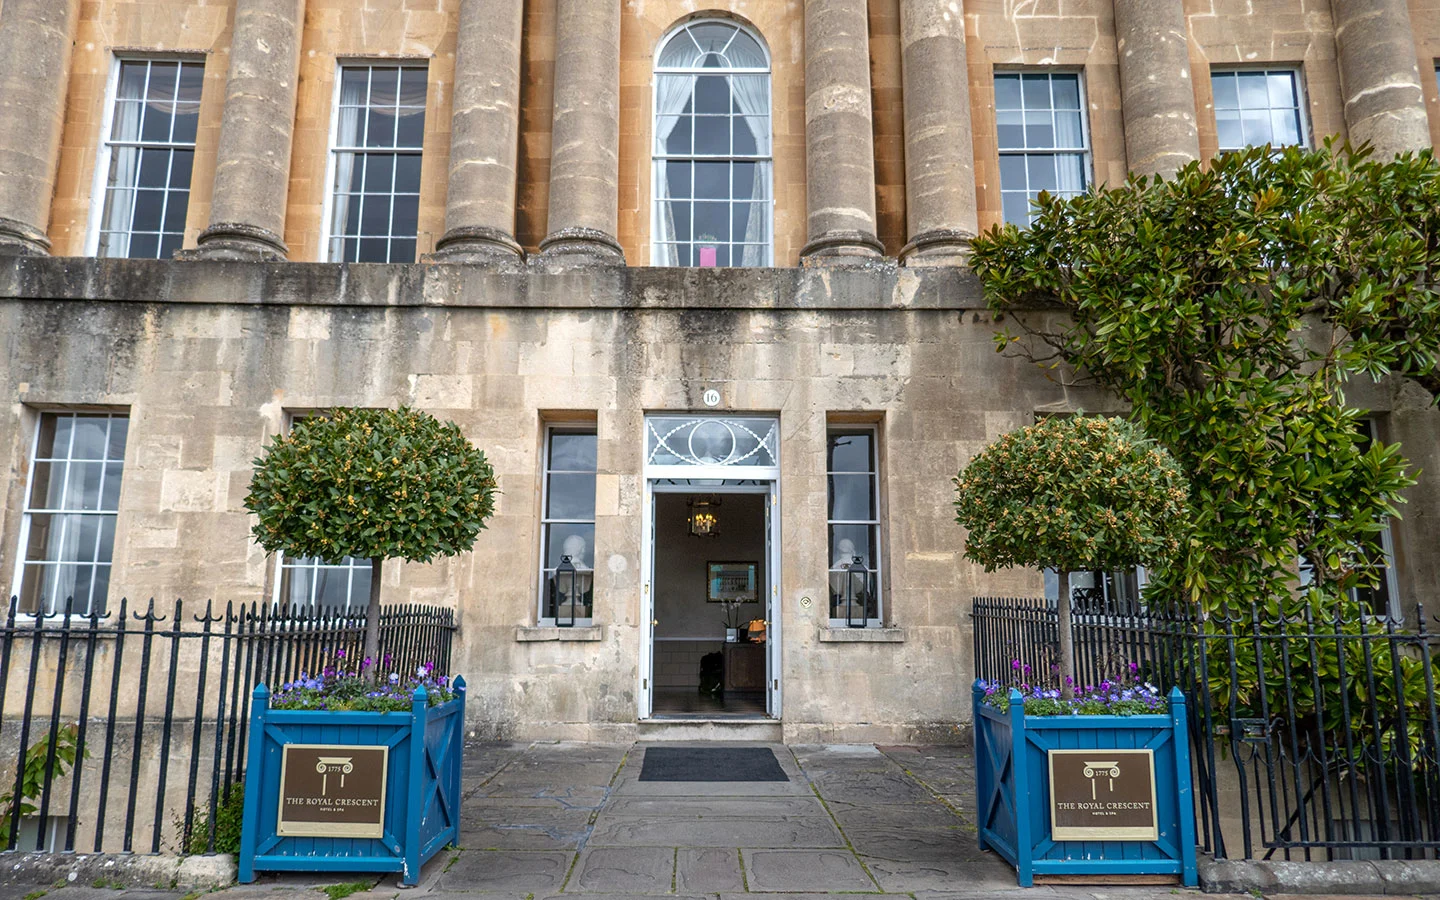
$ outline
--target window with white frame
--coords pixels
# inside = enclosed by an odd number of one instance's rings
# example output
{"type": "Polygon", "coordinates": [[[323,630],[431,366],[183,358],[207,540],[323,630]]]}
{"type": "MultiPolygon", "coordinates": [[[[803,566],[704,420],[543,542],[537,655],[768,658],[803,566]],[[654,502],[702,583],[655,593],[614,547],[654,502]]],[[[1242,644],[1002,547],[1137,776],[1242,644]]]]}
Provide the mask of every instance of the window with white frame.
{"type": "Polygon", "coordinates": [[[414,263],[418,230],[418,211],[427,88],[427,69],[424,65],[354,63],[340,66],[331,141],[330,182],[326,258],[333,262],[414,263]]]}
{"type": "MultiPolygon", "coordinates": [[[[371,561],[367,558],[346,556],[336,560],[325,560],[318,557],[291,557],[281,552],[277,554],[279,576],[276,580],[274,602],[277,608],[288,608],[292,615],[303,616],[341,614],[356,609],[362,610],[368,606],[372,571],[371,561]]],[[[313,415],[323,417],[324,413],[297,413],[290,414],[291,428],[313,415]]]]}
{"type": "Polygon", "coordinates": [[[1080,73],[1018,71],[998,72],[994,75],[997,134],[999,152],[1002,211],[1005,223],[1026,227],[1031,221],[1032,203],[1043,190],[1063,198],[1083,194],[1089,185],[1089,144],[1080,73]]]}
{"type": "Polygon", "coordinates": [[[1308,144],[1303,107],[1299,70],[1287,69],[1219,69],[1212,71],[1212,89],[1219,150],[1223,152],[1268,144],[1277,147],[1308,144]]]}
{"type": "Polygon", "coordinates": [[[652,260],[659,266],[769,266],[773,260],[771,181],[771,89],[769,56],[758,38],[732,21],[701,20],[684,24],[662,44],[655,66],[652,260]]]}
{"type": "Polygon", "coordinates": [[[542,555],[540,618],[542,624],[554,625],[559,621],[588,624],[592,618],[595,550],[595,512],[597,457],[597,432],[594,426],[557,426],[547,428],[545,443],[541,533],[542,555]],[[573,579],[567,574],[558,580],[555,572],[567,562],[577,570],[573,579]]]}
{"type": "Polygon", "coordinates": [[[826,470],[827,478],[827,517],[829,560],[829,618],[836,623],[854,622],[863,618],[868,627],[881,625],[880,590],[882,582],[880,547],[879,488],[877,443],[878,431],[874,426],[830,427],[827,436],[826,470]],[[852,577],[857,560],[866,570],[862,587],[852,577]]]}
{"type": "Polygon", "coordinates": [[[97,164],[98,217],[92,223],[89,252],[102,257],[169,258],[182,246],[187,214],[204,69],[202,61],[123,58],[117,61],[97,164]]]}
{"type": "MultiPolygon", "coordinates": [[[[1403,619],[1403,611],[1400,606],[1397,575],[1395,568],[1395,555],[1392,531],[1387,517],[1380,532],[1380,543],[1383,556],[1382,565],[1377,568],[1375,584],[1352,587],[1349,591],[1350,598],[1366,613],[1376,616],[1386,616],[1399,620],[1403,619]]],[[[1373,419],[1363,419],[1357,424],[1356,450],[1363,455],[1378,438],[1377,422],[1373,419]]],[[[1302,555],[1298,561],[1298,582],[1302,590],[1311,584],[1313,575],[1309,560],[1302,555]]]]}
{"type": "Polygon", "coordinates": [[[128,430],[128,415],[121,413],[91,412],[42,412],[31,461],[20,534],[22,551],[14,580],[21,613],[40,615],[68,612],[77,615],[104,614],[110,577],[116,520],[128,430]]]}

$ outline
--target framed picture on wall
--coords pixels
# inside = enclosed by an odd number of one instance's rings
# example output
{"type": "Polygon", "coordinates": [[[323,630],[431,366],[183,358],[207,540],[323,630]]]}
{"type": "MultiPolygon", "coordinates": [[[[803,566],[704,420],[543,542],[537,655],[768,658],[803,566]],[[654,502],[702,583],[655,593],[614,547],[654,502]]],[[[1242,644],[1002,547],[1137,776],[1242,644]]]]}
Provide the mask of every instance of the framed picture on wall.
{"type": "Polygon", "coordinates": [[[712,562],[707,562],[707,601],[712,602],[759,602],[758,568],[758,562],[712,562]]]}

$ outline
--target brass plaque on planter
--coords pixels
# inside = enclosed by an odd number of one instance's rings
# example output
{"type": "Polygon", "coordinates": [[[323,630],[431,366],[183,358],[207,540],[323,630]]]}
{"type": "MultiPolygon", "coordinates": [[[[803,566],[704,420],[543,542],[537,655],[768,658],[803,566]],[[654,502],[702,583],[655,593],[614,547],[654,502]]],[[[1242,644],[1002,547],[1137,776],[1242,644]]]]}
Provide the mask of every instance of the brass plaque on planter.
{"type": "Polygon", "coordinates": [[[279,836],[350,837],[383,837],[389,748],[385,746],[286,744],[283,748],[277,832],[279,836]]]}
{"type": "Polygon", "coordinates": [[[1050,800],[1052,840],[1158,840],[1154,762],[1153,750],[1048,750],[1051,792],[1050,800]]]}

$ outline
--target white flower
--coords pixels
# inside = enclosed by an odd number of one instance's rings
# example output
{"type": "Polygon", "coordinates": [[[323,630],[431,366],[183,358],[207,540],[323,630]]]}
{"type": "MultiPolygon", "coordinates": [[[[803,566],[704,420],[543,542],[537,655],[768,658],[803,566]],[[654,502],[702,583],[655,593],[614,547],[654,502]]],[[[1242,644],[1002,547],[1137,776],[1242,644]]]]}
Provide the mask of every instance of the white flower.
{"type": "Polygon", "coordinates": [[[417,666],[416,673],[417,676],[423,678],[427,674],[424,666],[422,664],[421,666],[417,666]]]}
{"type": "Polygon", "coordinates": [[[398,673],[391,673],[389,677],[389,681],[393,684],[398,683],[399,679],[398,673]]]}

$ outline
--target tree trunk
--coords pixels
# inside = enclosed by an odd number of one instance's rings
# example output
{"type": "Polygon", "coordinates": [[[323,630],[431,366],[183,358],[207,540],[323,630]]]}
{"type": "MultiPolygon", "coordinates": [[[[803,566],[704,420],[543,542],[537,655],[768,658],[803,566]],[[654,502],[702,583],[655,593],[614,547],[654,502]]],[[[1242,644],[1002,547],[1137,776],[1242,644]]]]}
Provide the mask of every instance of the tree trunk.
{"type": "Polygon", "coordinates": [[[1067,700],[1072,699],[1074,695],[1075,666],[1071,608],[1070,572],[1065,565],[1057,568],[1059,587],[1059,594],[1057,602],[1057,617],[1059,645],[1059,669],[1061,697],[1067,700]]]}
{"type": "Polygon", "coordinates": [[[364,657],[370,661],[369,667],[364,669],[364,676],[369,683],[375,684],[380,663],[379,644],[381,577],[382,573],[383,558],[375,557],[370,559],[371,567],[371,580],[369,598],[367,609],[364,648],[364,657]]]}

